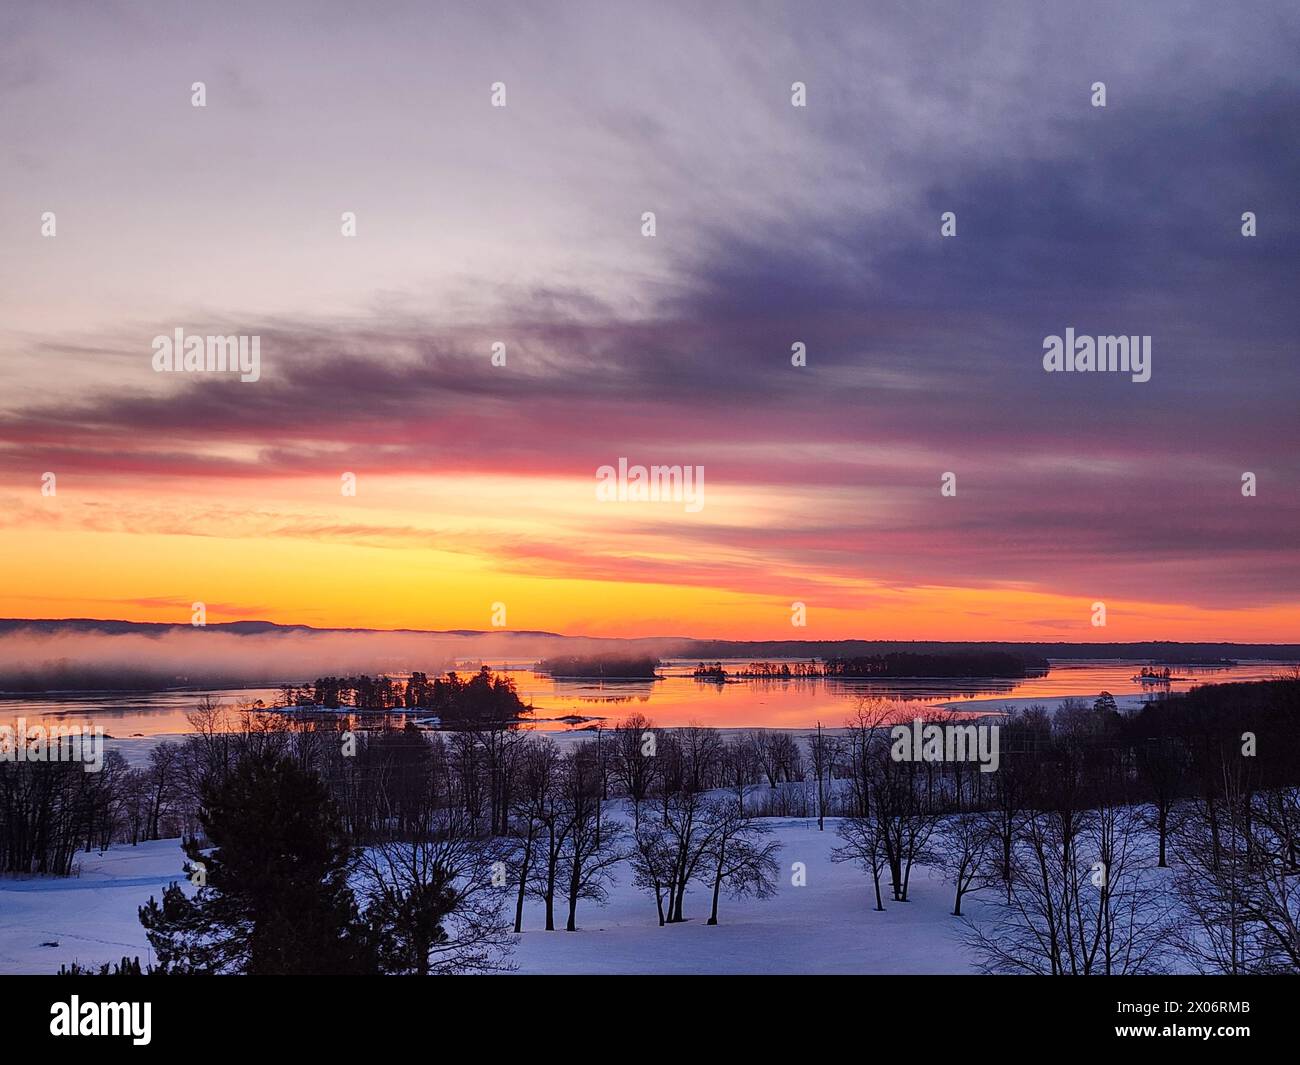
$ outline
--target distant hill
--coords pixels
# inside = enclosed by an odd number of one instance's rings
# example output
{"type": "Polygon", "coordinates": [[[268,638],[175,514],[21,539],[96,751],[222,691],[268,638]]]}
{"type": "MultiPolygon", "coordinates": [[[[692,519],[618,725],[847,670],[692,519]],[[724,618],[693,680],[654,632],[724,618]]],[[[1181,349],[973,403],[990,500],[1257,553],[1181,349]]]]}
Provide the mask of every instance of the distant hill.
{"type": "MultiPolygon", "coordinates": [[[[817,658],[896,653],[932,654],[1001,652],[1057,659],[1153,658],[1163,661],[1207,661],[1223,659],[1300,659],[1300,643],[1178,642],[1174,641],[1084,642],[820,640],[741,641],[664,636],[630,638],[574,636],[543,630],[489,629],[434,630],[399,628],[323,627],[252,620],[208,623],[204,630],[242,635],[301,632],[319,634],[401,634],[436,637],[511,639],[536,638],[607,645],[612,649],[654,645],[664,648],[668,658],[817,658]]],[[[0,618],[0,637],[21,630],[46,633],[76,632],[116,634],[160,634],[193,629],[188,623],[137,622],[107,619],[38,619],[0,618]]]]}
{"type": "MultiPolygon", "coordinates": [[[[238,635],[253,635],[274,632],[351,633],[394,633],[439,636],[499,636],[504,635],[569,639],[561,634],[538,630],[436,630],[315,627],[303,624],[283,624],[266,621],[213,622],[203,626],[206,630],[229,632],[238,635]]],[[[65,619],[9,619],[0,619],[0,636],[19,630],[49,633],[70,632],[121,634],[156,634],[194,628],[189,623],[137,622],[119,620],[75,618],[65,619]]]]}

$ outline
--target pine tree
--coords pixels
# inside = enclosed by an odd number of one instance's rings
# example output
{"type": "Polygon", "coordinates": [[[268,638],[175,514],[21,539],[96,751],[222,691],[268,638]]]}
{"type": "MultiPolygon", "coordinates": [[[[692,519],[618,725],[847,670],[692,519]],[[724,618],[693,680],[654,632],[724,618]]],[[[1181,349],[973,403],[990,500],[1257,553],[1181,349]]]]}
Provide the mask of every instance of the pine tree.
{"type": "Polygon", "coordinates": [[[316,775],[275,754],[249,755],[222,781],[203,786],[200,821],[213,849],[204,853],[193,839],[184,846],[192,867],[202,869],[203,883],[191,899],[174,882],[164,893],[161,905],[152,898],[139,914],[163,971],[174,973],[323,974],[374,971],[373,956],[347,879],[351,856],[327,792],[316,775]]]}

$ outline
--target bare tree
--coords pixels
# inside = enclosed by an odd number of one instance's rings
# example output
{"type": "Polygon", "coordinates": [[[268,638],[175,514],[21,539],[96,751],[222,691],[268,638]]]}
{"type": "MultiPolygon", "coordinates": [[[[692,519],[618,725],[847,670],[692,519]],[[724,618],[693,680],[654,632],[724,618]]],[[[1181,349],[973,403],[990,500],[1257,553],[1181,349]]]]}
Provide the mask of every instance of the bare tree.
{"type": "Polygon", "coordinates": [[[842,841],[841,845],[833,849],[831,856],[833,862],[855,862],[872,876],[877,911],[884,911],[881,882],[888,866],[880,825],[873,814],[844,817],[836,827],[836,832],[842,841]]]}
{"type": "Polygon", "coordinates": [[[672,887],[675,877],[675,852],[670,833],[659,818],[647,818],[642,811],[642,803],[633,801],[632,850],[630,856],[634,885],[651,892],[656,902],[658,922],[661,927],[666,924],[672,902],[672,887]]]}
{"type": "Polygon", "coordinates": [[[880,759],[888,757],[888,741],[887,724],[896,713],[896,707],[886,700],[859,700],[854,718],[847,723],[846,752],[849,771],[849,813],[835,828],[842,842],[831,853],[834,862],[855,862],[872,876],[877,911],[884,911],[880,880],[888,866],[888,853],[885,843],[886,823],[882,807],[877,801],[880,759]]]}
{"type": "Polygon", "coordinates": [[[704,818],[707,828],[704,837],[708,839],[707,864],[703,865],[698,875],[712,889],[712,908],[707,924],[717,925],[719,896],[724,885],[732,898],[754,897],[762,899],[775,895],[778,866],[775,857],[781,845],[765,838],[770,834],[770,828],[759,820],[745,815],[741,809],[726,800],[712,800],[705,809],[704,818]]]}
{"type": "Polygon", "coordinates": [[[1180,927],[1179,943],[1196,970],[1208,973],[1300,973],[1300,868],[1296,862],[1296,841],[1300,831],[1300,792],[1291,787],[1248,796],[1234,767],[1226,760],[1221,775],[1221,789],[1210,813],[1199,804],[1180,828],[1175,840],[1179,867],[1178,893],[1189,920],[1180,927]]]}
{"type": "Polygon", "coordinates": [[[1035,757],[1040,746],[1047,744],[1050,738],[1050,728],[1045,708],[1036,703],[1021,712],[1009,707],[1000,728],[1001,752],[999,771],[993,774],[992,794],[983,815],[994,841],[998,873],[1007,902],[1011,897],[1015,840],[1032,793],[1035,776],[1035,757]]]}
{"type": "Polygon", "coordinates": [[[567,754],[562,761],[561,777],[568,828],[558,864],[559,879],[566,885],[568,906],[566,931],[577,931],[576,914],[579,898],[603,903],[607,897],[607,886],[612,876],[613,867],[625,859],[623,828],[616,823],[601,826],[601,784],[595,744],[588,742],[567,754]]]}
{"type": "Polygon", "coordinates": [[[164,819],[176,801],[180,772],[180,747],[173,742],[161,742],[150,751],[146,785],[147,804],[144,827],[144,838],[150,840],[159,839],[164,819]]]}
{"type": "Polygon", "coordinates": [[[1054,975],[1111,975],[1161,972],[1169,943],[1170,915],[1167,899],[1151,881],[1140,855],[1143,842],[1141,817],[1131,806],[1111,805],[1096,811],[1059,810],[1027,814],[1022,820],[1014,852],[1010,900],[992,907],[992,916],[977,926],[967,921],[970,942],[984,972],[1054,975]]]}
{"type": "Polygon", "coordinates": [[[775,789],[780,779],[780,753],[772,740],[772,734],[763,730],[750,730],[745,737],[753,752],[754,757],[763,773],[767,777],[769,788],[775,789]]]}
{"type": "Polygon", "coordinates": [[[412,841],[388,841],[363,850],[360,862],[364,894],[368,901],[366,916],[377,941],[383,970],[392,973],[429,974],[487,972],[507,968],[506,959],[511,946],[503,910],[507,894],[496,873],[505,866],[499,841],[479,840],[459,835],[449,822],[438,836],[412,841]]]}
{"type": "Polygon", "coordinates": [[[938,843],[935,849],[938,865],[954,888],[953,916],[962,917],[962,901],[964,897],[1000,879],[996,871],[990,876],[990,860],[995,853],[996,840],[987,820],[976,812],[960,812],[945,818],[940,822],[937,834],[938,843]]]}
{"type": "Polygon", "coordinates": [[[675,731],[682,752],[685,779],[684,785],[692,791],[706,791],[714,785],[723,756],[723,743],[717,730],[696,725],[692,725],[675,731]]]}
{"type": "Polygon", "coordinates": [[[549,803],[557,786],[559,756],[555,743],[548,738],[533,739],[529,737],[519,754],[519,781],[512,800],[516,845],[517,892],[515,905],[514,932],[521,933],[525,898],[532,877],[539,835],[546,830],[549,803]]]}
{"type": "Polygon", "coordinates": [[[544,792],[539,796],[534,816],[539,828],[537,839],[537,862],[532,875],[527,882],[529,893],[543,902],[545,910],[545,930],[555,931],[555,901],[558,887],[562,882],[562,862],[573,827],[573,807],[565,800],[562,774],[558,762],[544,792]]]}
{"type": "Polygon", "coordinates": [[[650,795],[658,775],[657,740],[652,722],[642,714],[634,714],[621,721],[613,730],[611,740],[613,749],[611,756],[612,772],[617,783],[634,803],[640,803],[650,795]]]}
{"type": "Polygon", "coordinates": [[[725,742],[722,759],[722,771],[725,785],[735,798],[737,807],[742,812],[745,808],[746,799],[751,789],[755,786],[761,771],[758,757],[752,742],[745,735],[738,735],[725,742]]]}
{"type": "Polygon", "coordinates": [[[920,785],[929,777],[922,769],[923,763],[907,760],[895,760],[883,746],[877,745],[867,769],[874,775],[874,813],[890,874],[893,901],[907,902],[912,868],[929,856],[928,843],[937,822],[936,814],[927,801],[920,785]]]}
{"type": "Polygon", "coordinates": [[[668,899],[669,905],[667,920],[670,924],[683,921],[684,896],[690,881],[696,877],[697,872],[709,853],[712,842],[710,833],[713,827],[706,821],[705,814],[708,803],[703,793],[686,790],[674,793],[667,802],[662,845],[669,855],[668,899]]]}
{"type": "Polygon", "coordinates": [[[802,751],[799,744],[789,733],[782,731],[771,731],[766,734],[771,759],[775,769],[777,778],[789,782],[801,780],[804,776],[802,751]]]}
{"type": "Polygon", "coordinates": [[[1135,751],[1135,763],[1138,775],[1154,808],[1152,823],[1158,834],[1158,867],[1167,867],[1167,844],[1172,833],[1178,827],[1174,817],[1178,802],[1182,795],[1190,761],[1189,756],[1180,739],[1162,736],[1152,738],[1137,745],[1135,751]]]}

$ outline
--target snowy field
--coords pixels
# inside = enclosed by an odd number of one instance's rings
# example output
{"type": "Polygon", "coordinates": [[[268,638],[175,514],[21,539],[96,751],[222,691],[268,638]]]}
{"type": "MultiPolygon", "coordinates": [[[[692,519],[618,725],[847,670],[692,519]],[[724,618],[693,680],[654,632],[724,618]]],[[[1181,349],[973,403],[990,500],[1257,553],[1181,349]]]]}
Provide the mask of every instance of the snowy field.
{"type": "MultiPolygon", "coordinates": [[[[951,916],[952,888],[924,865],[913,869],[909,903],[887,903],[885,912],[875,912],[870,878],[855,865],[831,863],[830,852],[840,842],[831,817],[818,833],[815,819],[765,818],[780,845],[778,895],[769,899],[720,900],[720,925],[706,926],[710,893],[698,885],[687,895],[685,923],[659,928],[653,897],[632,886],[630,865],[618,865],[607,905],[579,902],[577,932],[544,932],[542,906],[530,900],[511,961],[520,973],[963,973],[976,971],[964,946],[962,921],[951,916]],[[805,865],[805,886],[792,885],[792,864],[805,865]]],[[[78,875],[71,878],[0,878],[0,974],[55,973],[63,963],[98,964],[136,956],[148,962],[151,950],[136,916],[139,907],[173,881],[185,881],[179,840],[163,840],[78,855],[78,875]]],[[[161,740],[183,741],[183,735],[110,739],[105,746],[123,754],[132,766],[147,766],[149,752],[161,740]]],[[[1062,699],[966,699],[949,704],[953,710],[997,712],[1012,704],[1042,703],[1053,713],[1062,699]]],[[[547,732],[563,748],[592,737],[588,731],[547,732]]],[[[977,921],[982,911],[979,896],[966,896],[962,910],[977,921]]],[[[557,898],[556,923],[563,929],[567,905],[557,898]]],[[[1119,699],[1122,709],[1136,708],[1141,697],[1119,699]]],[[[512,893],[505,910],[513,918],[512,893]]],[[[743,729],[722,729],[724,738],[743,729]]],[[[808,729],[788,730],[805,737],[808,729]]]]}
{"type": "Polygon", "coordinates": [[[95,964],[118,961],[124,955],[145,959],[150,948],[136,913],[153,893],[156,897],[172,880],[184,880],[179,839],[146,842],[137,846],[116,845],[105,852],[83,852],[77,857],[81,875],[68,878],[0,878],[0,974],[53,974],[72,960],[95,964]]]}
{"type": "MultiPolygon", "coordinates": [[[[577,932],[544,932],[541,905],[526,906],[523,934],[515,938],[513,961],[520,973],[944,973],[973,971],[958,934],[962,923],[951,915],[951,890],[920,867],[913,873],[910,903],[887,903],[885,913],[874,912],[870,878],[854,866],[831,864],[829,852],[839,841],[828,818],[826,831],[818,833],[815,819],[770,819],[774,837],[784,845],[779,860],[783,872],[777,896],[766,900],[720,900],[720,925],[708,927],[709,894],[698,886],[686,897],[686,923],[659,928],[653,898],[631,886],[629,866],[621,865],[607,906],[579,902],[577,932]],[[806,887],[791,887],[792,863],[806,864],[806,887]]],[[[74,878],[0,879],[0,974],[55,973],[64,962],[91,964],[115,961],[125,954],[149,960],[149,946],[136,915],[139,907],[173,880],[183,879],[179,840],[164,840],[80,855],[80,875],[74,878]]],[[[980,903],[968,896],[963,908],[977,916],[980,903]]],[[[563,927],[565,910],[557,905],[557,923],[563,927]]]]}
{"type": "MultiPolygon", "coordinates": [[[[827,818],[824,832],[818,832],[816,819],[764,819],[783,848],[777,859],[783,871],[776,896],[766,900],[720,900],[718,926],[707,926],[711,895],[698,886],[688,894],[684,911],[688,922],[659,928],[653,897],[630,886],[625,866],[605,908],[579,902],[579,932],[543,932],[540,907],[525,908],[525,925],[513,958],[522,973],[728,973],[818,974],[887,973],[921,974],[964,973],[975,971],[962,946],[962,922],[951,915],[952,891],[921,866],[913,870],[909,903],[886,903],[886,911],[876,913],[870,876],[852,864],[832,864],[829,851],[841,841],[834,831],[835,819],[827,818]],[[791,887],[791,865],[797,861],[806,865],[806,887],[791,887]]],[[[979,903],[968,896],[962,910],[976,916],[979,903]]]]}

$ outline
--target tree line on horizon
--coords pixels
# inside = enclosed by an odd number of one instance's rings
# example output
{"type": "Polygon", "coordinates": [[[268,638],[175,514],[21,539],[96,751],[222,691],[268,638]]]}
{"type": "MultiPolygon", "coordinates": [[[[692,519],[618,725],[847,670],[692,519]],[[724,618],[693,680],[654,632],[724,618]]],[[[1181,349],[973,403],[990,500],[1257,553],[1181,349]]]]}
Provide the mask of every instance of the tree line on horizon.
{"type": "Polygon", "coordinates": [[[1021,678],[1034,671],[1045,670],[1050,666],[1047,660],[1032,656],[999,652],[982,653],[922,654],[892,652],[880,655],[847,657],[829,656],[822,660],[813,659],[792,662],[772,661],[753,661],[741,668],[727,670],[719,659],[710,664],[701,661],[693,672],[695,679],[723,683],[729,678],[782,680],[816,678],[854,679],[981,678],[1021,678]]]}

